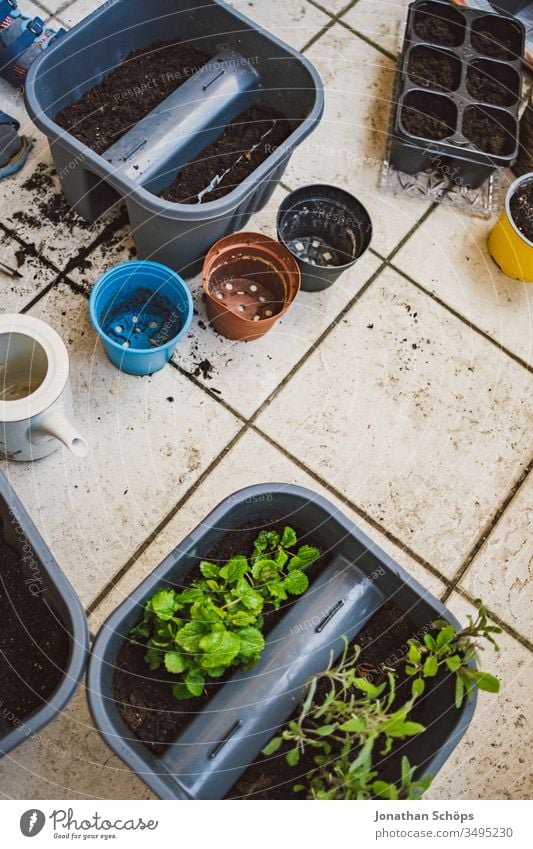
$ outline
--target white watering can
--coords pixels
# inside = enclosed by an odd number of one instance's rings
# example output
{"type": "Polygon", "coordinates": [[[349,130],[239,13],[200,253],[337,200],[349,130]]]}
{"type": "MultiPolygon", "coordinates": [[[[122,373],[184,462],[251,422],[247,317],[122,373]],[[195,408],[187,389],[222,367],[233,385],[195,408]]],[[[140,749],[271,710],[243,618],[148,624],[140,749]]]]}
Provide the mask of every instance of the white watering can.
{"type": "Polygon", "coordinates": [[[89,450],[87,442],[78,432],[69,419],[73,407],[69,379],[69,360],[67,350],[60,336],[48,324],[31,316],[14,314],[1,314],[0,319],[0,456],[19,461],[29,461],[42,458],[52,453],[62,443],[74,454],[79,457],[86,456],[89,450]]]}

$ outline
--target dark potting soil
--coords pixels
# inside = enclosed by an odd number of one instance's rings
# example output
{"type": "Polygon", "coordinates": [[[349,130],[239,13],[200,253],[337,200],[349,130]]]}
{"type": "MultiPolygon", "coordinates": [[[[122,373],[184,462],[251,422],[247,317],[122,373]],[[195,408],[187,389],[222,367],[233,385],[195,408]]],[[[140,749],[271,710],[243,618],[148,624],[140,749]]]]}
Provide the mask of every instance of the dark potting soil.
{"type": "Polygon", "coordinates": [[[213,180],[231,169],[216,187],[203,196],[203,202],[209,202],[224,197],[251,174],[274,150],[285,142],[294,129],[294,123],[275,110],[256,106],[238,116],[233,122],[229,124],[219,138],[204,149],[201,154],[184,167],[173,182],[160,193],[160,197],[170,202],[189,204],[198,203],[198,195],[210,185],[213,180]]]}
{"type": "Polygon", "coordinates": [[[447,137],[453,133],[455,128],[445,119],[428,114],[408,105],[404,105],[402,109],[401,116],[403,125],[406,131],[413,135],[429,139],[436,140],[442,139],[447,137]]]}
{"type": "Polygon", "coordinates": [[[55,117],[56,123],[97,153],[101,154],[124,135],[127,131],[186,81],[210,59],[209,55],[184,43],[172,41],[160,41],[142,49],[131,52],[120,66],[114,70],[100,83],[84,94],[81,99],[58,112],[55,117]]]}
{"type": "Polygon", "coordinates": [[[463,36],[462,29],[444,19],[427,14],[419,13],[415,19],[414,30],[417,36],[422,40],[444,46],[457,46],[462,43],[463,36]]]}
{"type": "Polygon", "coordinates": [[[520,187],[513,195],[510,201],[510,209],[513,220],[519,230],[528,240],[533,242],[533,179],[520,187]]]}
{"type": "MultiPolygon", "coordinates": [[[[386,602],[367,624],[351,644],[361,646],[362,650],[357,662],[358,674],[375,683],[382,683],[384,667],[397,667],[398,705],[403,704],[410,696],[410,679],[402,675],[399,663],[407,650],[407,640],[415,635],[416,627],[406,614],[392,602],[386,602]]],[[[291,747],[288,743],[283,745],[274,756],[259,755],[233,787],[227,798],[249,798],[265,800],[280,799],[300,799],[305,797],[292,791],[292,787],[315,769],[312,749],[305,752],[296,768],[288,766],[284,756],[291,747]]],[[[411,714],[413,720],[428,725],[439,716],[442,706],[425,697],[411,714]]],[[[397,758],[393,752],[380,762],[380,777],[384,780],[397,780],[397,758]]],[[[329,685],[321,680],[316,691],[315,699],[319,704],[329,692],[329,685]]],[[[297,710],[292,718],[299,714],[297,710]]],[[[332,760],[336,757],[333,751],[332,760]]]]}
{"type": "Polygon", "coordinates": [[[516,39],[511,36],[506,36],[493,32],[481,30],[476,32],[472,32],[471,39],[472,46],[477,52],[490,57],[503,60],[512,60],[517,58],[513,48],[516,39]]]}
{"type": "Polygon", "coordinates": [[[473,98],[483,102],[492,104],[498,106],[508,106],[515,102],[516,98],[516,94],[511,90],[504,83],[497,80],[480,70],[472,67],[468,72],[466,82],[466,86],[469,93],[473,98]]]}
{"type": "Polygon", "coordinates": [[[446,91],[454,91],[460,83],[460,65],[448,58],[442,53],[423,53],[418,52],[411,55],[408,67],[408,73],[411,80],[418,86],[446,91]]]}
{"type": "MultiPolygon", "coordinates": [[[[144,659],[146,649],[142,644],[126,641],[120,650],[116,663],[113,681],[113,695],[119,711],[127,726],[155,755],[161,755],[176,738],[231,676],[236,668],[228,670],[225,676],[206,685],[206,692],[201,697],[178,701],[172,696],[172,685],[176,683],[176,677],[163,669],[151,671],[144,659]]],[[[287,522],[283,520],[272,520],[267,523],[258,518],[225,535],[210,552],[206,552],[204,558],[217,563],[225,563],[238,553],[250,554],[259,531],[264,528],[282,531],[287,522]]],[[[280,620],[292,600],[276,611],[265,607],[264,616],[265,620],[264,633],[268,633],[280,620]]],[[[311,582],[328,563],[329,555],[323,554],[307,572],[311,582]]],[[[304,536],[292,522],[300,543],[313,544],[312,535],[304,536]]],[[[196,566],[187,578],[186,586],[202,574],[196,566]]]]}
{"type": "Polygon", "coordinates": [[[45,603],[46,593],[39,595],[32,594],[27,576],[23,573],[20,554],[0,539],[0,696],[1,700],[0,733],[18,725],[37,709],[43,706],[58,687],[68,663],[70,643],[63,624],[45,603]]]}
{"type": "Polygon", "coordinates": [[[505,155],[513,141],[508,131],[495,119],[482,110],[474,106],[470,106],[464,111],[462,132],[464,136],[480,150],[498,156],[505,155]]]}

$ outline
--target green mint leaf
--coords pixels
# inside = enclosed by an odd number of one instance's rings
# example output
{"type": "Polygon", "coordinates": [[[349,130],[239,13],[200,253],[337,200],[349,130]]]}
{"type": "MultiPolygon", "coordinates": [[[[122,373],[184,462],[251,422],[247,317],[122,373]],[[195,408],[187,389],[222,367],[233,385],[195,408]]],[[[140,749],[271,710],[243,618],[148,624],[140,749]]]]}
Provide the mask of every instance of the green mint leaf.
{"type": "Polygon", "coordinates": [[[255,580],[264,582],[278,575],[279,569],[277,562],[269,558],[260,557],[255,562],[252,569],[252,575],[255,580]]]}
{"type": "Polygon", "coordinates": [[[454,655],[448,658],[447,658],[445,662],[448,668],[451,672],[455,672],[462,666],[462,661],[461,657],[457,655],[454,655]]]}
{"type": "Polygon", "coordinates": [[[319,558],[320,552],[318,548],[306,545],[300,547],[297,553],[297,556],[301,564],[300,568],[307,567],[319,558]]]}
{"type": "Polygon", "coordinates": [[[172,590],[159,590],[151,599],[149,603],[151,609],[159,619],[166,621],[172,618],[177,610],[179,610],[181,606],[177,598],[177,594],[172,590]]]}
{"type": "Polygon", "coordinates": [[[263,607],[263,599],[261,595],[253,589],[250,586],[245,579],[240,579],[235,588],[234,592],[241,601],[245,608],[257,615],[260,613],[263,607]]]}
{"type": "Polygon", "coordinates": [[[191,695],[186,685],[182,683],[177,683],[172,688],[172,692],[175,699],[180,700],[185,700],[191,698],[191,695]]]}
{"type": "Polygon", "coordinates": [[[257,628],[247,627],[239,630],[237,634],[241,641],[239,653],[242,658],[246,661],[253,657],[259,656],[263,649],[265,644],[265,640],[261,632],[257,628]]]}
{"type": "Polygon", "coordinates": [[[439,648],[449,644],[456,634],[455,628],[451,625],[447,625],[446,627],[442,628],[439,632],[436,639],[436,643],[439,648]]]}
{"type": "Polygon", "coordinates": [[[420,663],[422,655],[418,648],[412,643],[409,648],[408,654],[408,658],[411,663],[420,663]]]}
{"type": "Polygon", "coordinates": [[[193,696],[198,697],[202,695],[205,687],[205,677],[199,669],[195,668],[190,670],[185,679],[185,684],[189,693],[193,696]]]}
{"type": "Polygon", "coordinates": [[[305,573],[299,570],[290,571],[283,583],[286,590],[292,595],[301,595],[306,591],[309,585],[309,580],[305,573]]]}
{"type": "Polygon", "coordinates": [[[200,640],[206,635],[206,626],[200,622],[189,622],[182,628],[178,632],[175,639],[178,645],[186,651],[190,653],[199,653],[200,640]]]}
{"type": "Polygon", "coordinates": [[[182,673],[187,667],[187,662],[181,653],[175,652],[166,652],[164,656],[164,662],[166,670],[171,673],[176,674],[182,673]]]}
{"type": "Polygon", "coordinates": [[[201,659],[201,666],[206,669],[222,666],[229,666],[240,651],[241,643],[241,639],[235,634],[226,630],[212,633],[205,636],[200,640],[200,648],[205,653],[201,659]]]}
{"type": "Polygon", "coordinates": [[[283,531],[281,539],[281,546],[288,548],[295,546],[297,542],[297,536],[295,531],[291,527],[286,526],[283,531]]]}
{"type": "Polygon", "coordinates": [[[219,574],[219,567],[216,565],[208,561],[202,561],[199,568],[203,576],[208,579],[214,579],[218,578],[219,574]]]}
{"type": "Polygon", "coordinates": [[[163,660],[163,654],[161,650],[153,648],[149,648],[145,654],[144,659],[152,670],[156,670],[160,668],[162,664],[163,660]]]}
{"type": "Polygon", "coordinates": [[[234,557],[224,566],[220,570],[220,576],[226,581],[231,584],[235,583],[245,575],[249,568],[247,558],[239,554],[238,556],[234,557]]]}

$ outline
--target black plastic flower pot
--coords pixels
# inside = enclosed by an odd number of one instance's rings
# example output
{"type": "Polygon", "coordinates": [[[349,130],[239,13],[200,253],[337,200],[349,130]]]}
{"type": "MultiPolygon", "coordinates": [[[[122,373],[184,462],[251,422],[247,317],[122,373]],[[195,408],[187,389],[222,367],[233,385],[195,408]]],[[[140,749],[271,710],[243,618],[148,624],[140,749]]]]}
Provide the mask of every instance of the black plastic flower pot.
{"type": "MultiPolygon", "coordinates": [[[[32,119],[48,138],[67,201],[85,218],[91,221],[120,199],[126,203],[139,258],[156,260],[187,276],[196,273],[209,247],[221,238],[244,227],[250,216],[267,203],[286,167],[293,150],[312,131],[323,113],[323,92],[319,76],[309,61],[220,0],[154,0],[150,4],[137,0],[111,0],[78,24],[32,65],[25,88],[26,104],[32,119]],[[171,40],[179,41],[209,57],[201,68],[185,68],[177,88],[120,138],[98,154],[61,127],[55,118],[117,69],[131,52],[171,40]],[[219,140],[228,124],[252,106],[277,112],[290,127],[284,143],[270,143],[271,150],[250,175],[239,182],[233,176],[238,160],[254,152],[241,151],[188,202],[173,202],[165,198],[187,164],[204,155],[209,145],[219,140]],[[220,197],[221,179],[234,188],[220,197]]],[[[161,87],[161,77],[146,83],[161,87]]],[[[262,140],[268,153],[268,130],[262,140]]],[[[127,91],[117,91],[117,98],[129,96],[127,91]]],[[[181,76],[170,66],[167,74],[181,76]]]]}
{"type": "MultiPolygon", "coordinates": [[[[332,504],[310,490],[286,484],[266,484],[246,488],[225,499],[110,616],[96,638],[88,672],[89,703],[95,723],[107,745],[162,799],[220,799],[232,794],[230,790],[279,727],[290,717],[302,698],[308,678],[326,668],[331,659],[342,653],[344,636],[353,641],[372,616],[378,616],[383,604],[390,600],[409,617],[415,629],[423,631],[437,618],[459,624],[447,609],[370,540],[332,504]],[[300,540],[318,546],[328,557],[323,569],[305,594],[292,603],[267,637],[261,659],[249,670],[238,669],[192,716],[190,722],[162,753],[155,755],[126,725],[114,696],[113,678],[119,654],[133,627],[140,621],[145,604],[159,587],[186,585],[187,576],[228,532],[252,523],[259,529],[281,520],[299,529],[300,540]]],[[[450,755],[470,723],[475,707],[475,699],[455,710],[452,691],[439,693],[450,709],[439,703],[439,720],[417,740],[416,761],[423,775],[435,775],[450,755]]]]}
{"type": "MultiPolygon", "coordinates": [[[[4,686],[0,694],[0,758],[26,739],[30,739],[62,712],[76,691],[83,676],[88,656],[89,638],[86,615],[79,599],[68,582],[4,474],[0,471],[0,544],[2,553],[0,579],[0,591],[3,607],[8,608],[7,617],[11,616],[11,605],[15,624],[20,622],[21,642],[26,642],[34,664],[33,674],[27,666],[13,670],[16,686],[22,688],[15,703],[10,686],[4,686]],[[49,667],[44,675],[52,675],[55,683],[52,691],[42,697],[38,680],[38,670],[45,662],[49,667]],[[54,639],[62,642],[62,661],[60,669],[55,661],[57,646],[52,646],[54,659],[47,655],[47,622],[54,639]],[[11,579],[14,568],[17,574],[17,585],[20,577],[20,596],[25,597],[25,607],[19,606],[13,596],[11,579]],[[20,711],[21,699],[35,708],[27,714],[20,711]],[[34,631],[34,620],[29,622],[30,610],[32,616],[42,618],[39,627],[34,631]],[[10,566],[6,566],[5,556],[9,556],[10,566]],[[44,641],[37,643],[39,636],[44,641]]],[[[9,647],[3,646],[4,654],[2,676],[9,675],[13,657],[9,647]]],[[[3,618],[2,633],[6,635],[10,624],[3,618]]]]}
{"type": "Polygon", "coordinates": [[[277,228],[278,238],[293,255],[297,261],[301,272],[301,290],[315,292],[329,288],[343,272],[353,265],[363,254],[369,246],[372,235],[372,225],[367,210],[354,196],[337,187],[328,185],[310,185],[295,190],[286,197],[280,206],[277,218],[277,228]]]}
{"type": "Polygon", "coordinates": [[[521,63],[524,55],[525,33],[522,23],[509,17],[465,8],[459,9],[439,0],[418,0],[410,5],[397,82],[397,93],[390,140],[390,161],[397,170],[409,173],[418,173],[430,168],[440,169],[462,188],[478,188],[495,169],[509,167],[518,154],[518,116],[521,88],[521,63]]]}

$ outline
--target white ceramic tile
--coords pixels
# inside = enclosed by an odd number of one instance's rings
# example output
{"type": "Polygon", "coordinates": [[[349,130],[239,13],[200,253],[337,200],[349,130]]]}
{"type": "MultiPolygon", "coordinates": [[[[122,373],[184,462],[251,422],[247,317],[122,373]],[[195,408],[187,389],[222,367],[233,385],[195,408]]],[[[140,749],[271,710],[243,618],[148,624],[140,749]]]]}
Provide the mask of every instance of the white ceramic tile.
{"type": "MultiPolygon", "coordinates": [[[[533,773],[531,768],[530,743],[533,726],[533,654],[505,633],[496,637],[501,650],[495,654],[490,647],[483,652],[481,668],[496,675],[501,681],[500,694],[480,693],[476,710],[468,731],[434,781],[433,785],[425,795],[427,799],[461,800],[466,799],[530,799],[533,788],[533,773]]],[[[456,594],[452,594],[449,604],[460,620],[466,624],[466,615],[473,612],[473,608],[456,594]]]]}
{"type": "Polygon", "coordinates": [[[69,350],[76,417],[80,432],[89,440],[91,450],[88,458],[77,459],[62,449],[33,465],[10,463],[6,468],[14,487],[36,522],[59,562],[85,603],[90,602],[196,480],[238,430],[238,422],[200,389],[170,366],[150,377],[135,378],[118,371],[108,360],[89,323],[86,298],[63,287],[50,292],[32,308],[31,314],[48,321],[62,336],[69,350]]]}
{"type": "Polygon", "coordinates": [[[82,685],[72,703],[54,722],[0,760],[0,799],[70,799],[123,799],[140,800],[153,798],[149,790],[107,747],[94,727],[86,704],[85,689],[82,685]]]}
{"type": "Polygon", "coordinates": [[[271,33],[297,49],[302,49],[308,41],[330,21],[330,17],[305,0],[270,0],[266,4],[265,0],[233,0],[232,5],[239,11],[263,27],[267,32],[271,33]]]}
{"type": "Polygon", "coordinates": [[[197,312],[187,338],[176,351],[173,359],[179,366],[200,379],[203,383],[242,415],[250,417],[276,388],[302,356],[314,346],[315,341],[369,278],[378,266],[378,262],[371,254],[367,254],[354,267],[343,275],[332,288],[319,294],[302,292],[285,316],[261,339],[248,342],[232,342],[215,333],[209,325],[202,296],[201,279],[189,280],[196,304],[197,312]]]}
{"type": "Polygon", "coordinates": [[[491,610],[523,636],[533,641],[533,622],[531,613],[533,608],[533,478],[530,474],[492,531],[462,579],[461,584],[473,597],[481,597],[491,610]]]}
{"type": "Polygon", "coordinates": [[[394,264],[474,324],[489,334],[499,343],[526,361],[531,361],[533,352],[533,333],[531,319],[533,312],[533,286],[507,277],[498,269],[487,250],[487,239],[495,220],[485,220],[463,215],[452,209],[441,206],[434,210],[394,258],[394,264]]]}
{"type": "MultiPolygon", "coordinates": [[[[250,431],[241,438],[217,467],[204,481],[171,521],[93,613],[90,622],[92,631],[96,631],[105,619],[114,609],[178,544],[199,523],[225,498],[240,489],[257,483],[280,482],[301,485],[320,493],[334,503],[372,539],[431,592],[439,596],[444,590],[443,583],[366,522],[331,495],[311,477],[260,436],[250,431]]],[[[258,503],[258,515],[262,509],[258,503]]]]}
{"type": "Polygon", "coordinates": [[[526,370],[391,270],[383,272],[259,418],[258,425],[362,508],[447,576],[453,575],[526,464],[530,450],[530,426],[531,378],[526,370]]]}
{"type": "Polygon", "coordinates": [[[416,223],[427,208],[427,204],[393,196],[379,189],[378,184],[386,148],[394,74],[394,62],[339,24],[335,24],[313,44],[306,54],[321,75],[325,90],[325,112],[319,127],[295,150],[283,181],[292,188],[311,183],[329,183],[338,185],[354,193],[367,208],[373,221],[373,247],[384,255],[389,253],[416,223]]]}
{"type": "Polygon", "coordinates": [[[400,46],[401,34],[405,25],[407,10],[410,0],[357,0],[356,4],[343,16],[343,21],[374,42],[394,55],[398,52],[400,46]]]}
{"type": "Polygon", "coordinates": [[[0,184],[0,197],[2,201],[3,223],[21,239],[30,244],[58,268],[62,269],[76,256],[80,249],[90,244],[117,213],[111,211],[96,222],[88,223],[70,209],[60,188],[59,179],[52,163],[47,141],[26,119],[25,131],[36,138],[36,143],[24,168],[19,173],[0,184]]]}
{"type": "Polygon", "coordinates": [[[57,276],[57,272],[42,262],[33,253],[32,249],[21,245],[11,237],[0,231],[0,308],[0,312],[17,312],[22,309],[57,276]],[[11,273],[1,263],[5,263],[12,271],[11,273]]]}

